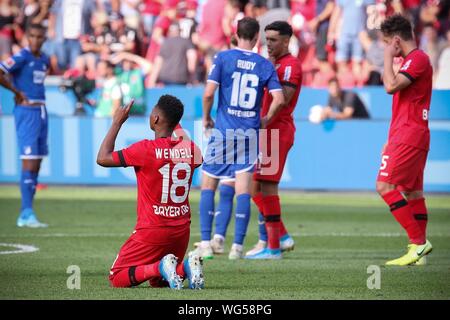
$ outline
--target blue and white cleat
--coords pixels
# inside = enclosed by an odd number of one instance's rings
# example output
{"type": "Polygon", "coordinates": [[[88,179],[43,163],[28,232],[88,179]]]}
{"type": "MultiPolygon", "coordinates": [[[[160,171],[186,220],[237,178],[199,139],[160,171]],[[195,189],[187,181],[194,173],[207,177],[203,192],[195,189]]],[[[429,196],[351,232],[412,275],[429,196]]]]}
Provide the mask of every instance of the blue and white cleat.
{"type": "Polygon", "coordinates": [[[19,227],[40,228],[44,228],[48,227],[48,225],[44,223],[39,222],[32,208],[23,209],[17,221],[17,226],[19,227]]]}
{"type": "Polygon", "coordinates": [[[287,234],[281,238],[280,239],[280,245],[281,251],[285,252],[290,251],[294,249],[295,243],[293,238],[287,234]]]}
{"type": "Polygon", "coordinates": [[[262,240],[258,240],[257,244],[250,250],[246,252],[245,256],[252,256],[263,251],[263,250],[267,248],[267,242],[262,240]]]}
{"type": "Polygon", "coordinates": [[[192,252],[190,252],[187,259],[184,260],[184,270],[189,283],[189,289],[203,289],[204,287],[203,262],[200,256],[192,252]]]}
{"type": "Polygon", "coordinates": [[[179,290],[183,288],[182,280],[180,276],[176,273],[177,262],[177,258],[172,254],[168,254],[161,259],[159,266],[159,271],[162,276],[164,280],[168,282],[171,289],[179,290]]]}
{"type": "Polygon", "coordinates": [[[272,249],[266,248],[261,251],[255,254],[245,256],[245,259],[264,260],[277,260],[282,259],[281,249],[272,249]]]}

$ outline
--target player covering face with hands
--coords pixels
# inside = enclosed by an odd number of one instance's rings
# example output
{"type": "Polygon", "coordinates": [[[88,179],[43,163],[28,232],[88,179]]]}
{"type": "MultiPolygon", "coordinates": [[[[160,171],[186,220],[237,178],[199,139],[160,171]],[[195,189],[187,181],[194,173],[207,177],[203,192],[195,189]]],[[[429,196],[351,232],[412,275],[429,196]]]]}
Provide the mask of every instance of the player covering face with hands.
{"type": "Polygon", "coordinates": [[[125,149],[114,151],[115,140],[122,126],[127,119],[134,101],[116,111],[110,128],[98,152],[97,163],[105,167],[133,167],[136,173],[138,189],[137,206],[137,223],[132,234],[122,247],[111,268],[109,279],[113,287],[128,287],[135,286],[147,281],[154,287],[169,286],[173,289],[181,289],[186,278],[190,289],[200,289],[204,287],[204,281],[201,258],[192,253],[183,261],[190,237],[190,207],[188,198],[194,170],[201,164],[202,158],[199,149],[186,135],[179,125],[185,107],[176,97],[169,95],[162,95],[150,114],[150,126],[156,137],[152,140],[145,139],[135,143],[125,149]]]}
{"type": "Polygon", "coordinates": [[[386,45],[384,55],[384,71],[383,75],[384,87],[389,94],[393,94],[392,117],[389,131],[388,140],[382,151],[382,162],[378,175],[376,186],[378,192],[389,207],[394,217],[405,230],[409,239],[408,249],[405,255],[397,259],[389,261],[385,264],[402,266],[414,264],[425,264],[425,256],[432,251],[432,245],[426,238],[426,229],[428,217],[423,191],[423,178],[430,140],[430,132],[428,126],[428,117],[432,88],[432,69],[429,58],[426,53],[418,49],[413,34],[411,23],[404,17],[400,15],[395,15],[388,18],[382,23],[381,28],[386,45]],[[403,62],[397,75],[393,70],[393,57],[403,57],[403,62]]]}

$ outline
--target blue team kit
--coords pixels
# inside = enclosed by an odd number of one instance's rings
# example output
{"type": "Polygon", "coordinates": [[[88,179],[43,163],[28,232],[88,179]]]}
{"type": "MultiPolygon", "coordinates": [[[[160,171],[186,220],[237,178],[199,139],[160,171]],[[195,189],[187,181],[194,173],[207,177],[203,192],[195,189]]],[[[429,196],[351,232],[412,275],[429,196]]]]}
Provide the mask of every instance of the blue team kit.
{"type": "Polygon", "coordinates": [[[260,112],[265,86],[270,91],[282,90],[275,69],[271,62],[254,52],[237,48],[217,53],[207,81],[215,83],[219,85],[219,100],[215,127],[209,140],[206,152],[204,157],[203,170],[207,175],[225,180],[234,179],[236,173],[248,171],[252,171],[257,160],[258,152],[258,132],[260,125],[260,112]]]}
{"type": "Polygon", "coordinates": [[[40,57],[35,57],[28,48],[25,48],[10,58],[0,63],[0,67],[4,72],[13,76],[13,85],[26,96],[27,100],[35,106],[28,106],[16,105],[14,109],[15,122],[20,153],[20,157],[23,159],[41,158],[48,154],[48,146],[47,142],[48,128],[48,121],[47,112],[45,106],[45,94],[44,81],[49,65],[49,60],[47,56],[41,53],[40,57]]]}

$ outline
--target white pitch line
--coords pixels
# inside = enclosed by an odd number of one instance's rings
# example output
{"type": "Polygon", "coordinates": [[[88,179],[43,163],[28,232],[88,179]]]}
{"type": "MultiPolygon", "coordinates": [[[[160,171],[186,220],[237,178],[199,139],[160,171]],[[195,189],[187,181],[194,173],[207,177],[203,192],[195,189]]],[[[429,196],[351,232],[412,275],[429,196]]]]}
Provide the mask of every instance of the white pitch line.
{"type": "Polygon", "coordinates": [[[12,247],[17,249],[19,250],[0,251],[0,254],[9,254],[28,253],[35,252],[39,250],[40,249],[36,247],[31,245],[16,244],[4,243],[0,243],[0,247],[12,247]]]}
{"type": "MultiPolygon", "coordinates": [[[[22,235],[15,233],[17,234],[6,234],[0,235],[0,238],[67,238],[78,238],[101,237],[127,237],[131,235],[131,233],[64,233],[60,233],[30,234],[26,234],[22,235]]],[[[407,235],[403,233],[359,233],[333,232],[331,233],[290,233],[291,236],[298,237],[365,237],[404,237],[407,235]]],[[[431,234],[431,237],[450,237],[450,234],[431,234]]],[[[191,236],[200,236],[200,233],[191,233],[191,236]]]]}

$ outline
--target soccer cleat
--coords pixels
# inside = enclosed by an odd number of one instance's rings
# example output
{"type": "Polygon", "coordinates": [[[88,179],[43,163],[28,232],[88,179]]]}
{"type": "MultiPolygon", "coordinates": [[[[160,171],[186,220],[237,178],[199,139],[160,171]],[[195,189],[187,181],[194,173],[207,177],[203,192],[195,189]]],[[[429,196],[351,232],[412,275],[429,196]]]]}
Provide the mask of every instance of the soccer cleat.
{"type": "Polygon", "coordinates": [[[258,240],[257,244],[250,250],[246,252],[245,256],[249,256],[254,255],[264,250],[267,246],[267,242],[262,240],[258,240]]]}
{"type": "Polygon", "coordinates": [[[295,243],[293,238],[287,234],[281,238],[280,241],[280,247],[282,252],[286,252],[294,250],[295,243]]]}
{"type": "Polygon", "coordinates": [[[190,252],[187,259],[184,260],[184,270],[189,283],[189,289],[204,289],[204,285],[203,266],[202,268],[203,262],[199,256],[192,252],[190,252]]]}
{"type": "Polygon", "coordinates": [[[48,226],[48,224],[40,222],[35,215],[33,215],[28,218],[28,220],[26,226],[30,228],[47,228],[48,226]]]}
{"type": "Polygon", "coordinates": [[[229,259],[232,260],[237,260],[243,258],[243,255],[242,246],[238,246],[237,244],[233,244],[230,251],[229,255],[229,259]]]}
{"type": "Polygon", "coordinates": [[[422,245],[413,244],[409,244],[408,247],[408,253],[403,256],[397,259],[396,259],[386,262],[386,265],[390,265],[405,266],[413,264],[419,260],[421,258],[428,254],[432,251],[432,247],[431,243],[427,240],[426,239],[426,243],[422,245]]]}
{"type": "Polygon", "coordinates": [[[44,228],[48,227],[48,225],[44,223],[39,222],[32,208],[23,209],[17,221],[17,226],[19,227],[40,228],[44,228]]]}
{"type": "Polygon", "coordinates": [[[206,245],[205,245],[200,242],[198,242],[193,244],[197,248],[191,252],[196,254],[204,260],[213,259],[213,250],[210,244],[206,245]]]}
{"type": "Polygon", "coordinates": [[[427,265],[427,258],[428,257],[424,256],[420,258],[420,259],[411,265],[415,266],[423,266],[427,265]]]}
{"type": "Polygon", "coordinates": [[[261,251],[253,255],[248,255],[244,258],[246,259],[263,260],[277,260],[282,259],[281,249],[272,249],[266,248],[261,251]]]}
{"type": "Polygon", "coordinates": [[[211,248],[214,254],[223,254],[224,252],[224,238],[220,236],[214,235],[213,239],[210,242],[211,248]]]}
{"type": "Polygon", "coordinates": [[[177,262],[177,258],[172,254],[168,254],[161,259],[159,266],[159,271],[164,280],[168,282],[171,289],[179,290],[183,288],[183,285],[181,277],[176,273],[177,262]]]}

